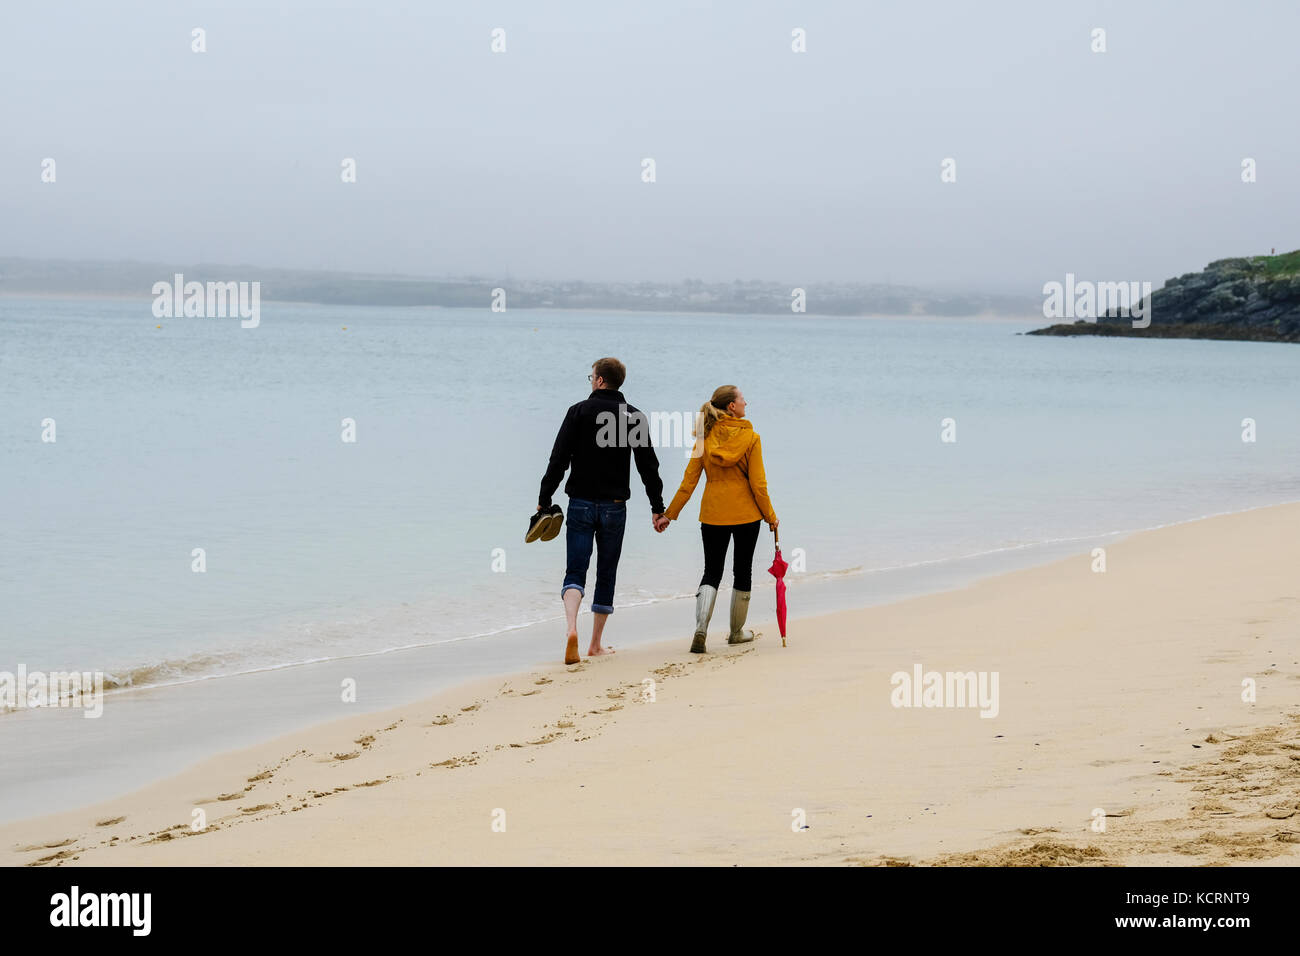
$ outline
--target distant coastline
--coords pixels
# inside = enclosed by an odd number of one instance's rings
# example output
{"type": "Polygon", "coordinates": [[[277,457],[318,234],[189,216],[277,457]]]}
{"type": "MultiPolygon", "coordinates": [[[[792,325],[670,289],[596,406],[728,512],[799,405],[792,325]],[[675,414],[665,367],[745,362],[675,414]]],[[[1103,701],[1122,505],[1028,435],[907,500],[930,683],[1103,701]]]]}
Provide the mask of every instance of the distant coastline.
{"type": "Polygon", "coordinates": [[[488,308],[503,289],[506,308],[640,313],[654,312],[690,314],[877,317],[1031,317],[1040,311],[1036,298],[973,292],[944,293],[891,284],[808,283],[803,286],[760,280],[721,282],[686,279],[679,282],[597,282],[557,280],[384,276],[207,264],[181,266],[159,263],[50,260],[0,258],[0,296],[35,296],[149,298],[152,285],[181,273],[187,281],[260,281],[263,301],[354,306],[488,308]],[[803,289],[803,310],[792,309],[797,287],[803,289]]]}
{"type": "MultiPolygon", "coordinates": [[[[936,321],[958,318],[986,321],[1001,321],[1020,324],[1033,319],[1034,315],[985,312],[957,316],[914,313],[904,315],[883,312],[848,315],[808,312],[804,318],[906,319],[919,322],[936,321]]],[[[0,301],[15,299],[40,299],[74,301],[83,300],[102,300],[149,303],[155,298],[147,294],[84,292],[33,292],[0,290],[0,301]]],[[[642,315],[655,311],[649,308],[636,309],[583,306],[579,307],[535,306],[527,309],[530,313],[550,314],[595,313],[606,315],[642,315]]],[[[780,313],[754,313],[720,312],[701,309],[665,310],[665,314],[707,317],[744,316],[777,319],[797,316],[780,313]]],[[[486,308],[482,305],[466,306],[416,304],[399,306],[367,305],[363,307],[425,309],[449,309],[486,308]]],[[[273,299],[280,305],[323,305],[342,308],[355,307],[352,303],[326,303],[297,299],[273,299]]]]}

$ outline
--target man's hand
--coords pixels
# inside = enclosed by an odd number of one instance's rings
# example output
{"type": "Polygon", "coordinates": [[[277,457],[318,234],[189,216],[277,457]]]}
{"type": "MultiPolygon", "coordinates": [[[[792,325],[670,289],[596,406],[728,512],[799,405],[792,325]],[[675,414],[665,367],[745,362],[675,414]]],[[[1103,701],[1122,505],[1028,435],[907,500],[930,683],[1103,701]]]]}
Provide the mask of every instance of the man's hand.
{"type": "Polygon", "coordinates": [[[656,532],[661,533],[667,528],[671,520],[665,514],[654,514],[652,517],[652,526],[656,532]]]}

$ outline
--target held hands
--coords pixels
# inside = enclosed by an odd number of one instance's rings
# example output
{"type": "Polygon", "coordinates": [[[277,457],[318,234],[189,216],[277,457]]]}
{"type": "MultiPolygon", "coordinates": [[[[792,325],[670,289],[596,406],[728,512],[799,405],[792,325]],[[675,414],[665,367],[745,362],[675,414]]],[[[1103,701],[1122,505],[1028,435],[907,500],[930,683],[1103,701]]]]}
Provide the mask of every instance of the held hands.
{"type": "Polygon", "coordinates": [[[657,533],[662,533],[668,526],[672,520],[663,514],[656,514],[652,516],[652,526],[657,533]]]}

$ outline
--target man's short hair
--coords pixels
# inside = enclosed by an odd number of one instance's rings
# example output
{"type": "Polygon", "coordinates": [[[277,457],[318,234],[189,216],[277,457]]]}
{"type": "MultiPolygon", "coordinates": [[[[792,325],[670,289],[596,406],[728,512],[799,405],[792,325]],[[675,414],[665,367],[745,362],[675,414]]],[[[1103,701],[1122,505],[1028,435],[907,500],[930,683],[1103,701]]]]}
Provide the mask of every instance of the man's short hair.
{"type": "Polygon", "coordinates": [[[593,363],[593,374],[603,379],[607,386],[615,390],[620,389],[626,378],[626,367],[619,359],[611,357],[603,357],[593,363]]]}

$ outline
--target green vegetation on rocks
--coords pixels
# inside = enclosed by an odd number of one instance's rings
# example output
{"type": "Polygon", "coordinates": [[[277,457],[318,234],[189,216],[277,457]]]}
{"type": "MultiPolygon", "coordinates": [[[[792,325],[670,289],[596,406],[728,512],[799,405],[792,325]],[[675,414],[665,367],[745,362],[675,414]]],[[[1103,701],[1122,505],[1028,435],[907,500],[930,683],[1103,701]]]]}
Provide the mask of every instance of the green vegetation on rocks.
{"type": "Polygon", "coordinates": [[[1212,262],[1202,271],[1167,280],[1164,286],[1151,294],[1149,328],[1133,328],[1130,317],[1113,312],[1095,321],[1079,321],[1036,330],[1028,334],[1230,339],[1236,340],[1300,342],[1300,249],[1286,254],[1223,259],[1212,262]]]}

